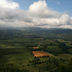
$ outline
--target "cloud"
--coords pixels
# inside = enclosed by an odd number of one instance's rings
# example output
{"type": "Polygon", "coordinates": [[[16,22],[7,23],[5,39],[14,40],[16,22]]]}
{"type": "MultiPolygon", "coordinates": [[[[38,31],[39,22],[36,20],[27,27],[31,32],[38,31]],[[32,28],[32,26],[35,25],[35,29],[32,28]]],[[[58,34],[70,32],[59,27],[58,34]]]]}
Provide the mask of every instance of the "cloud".
{"type": "Polygon", "coordinates": [[[57,4],[59,4],[61,3],[57,1],[57,4]]]}
{"type": "Polygon", "coordinates": [[[71,25],[72,20],[71,19],[68,15],[64,14],[59,18],[38,18],[40,19],[37,18],[32,21],[35,23],[37,24],[35,25],[40,25],[38,26],[43,25],[56,26],[67,25],[71,25]]]}
{"type": "Polygon", "coordinates": [[[44,18],[45,16],[45,18],[52,17],[60,17],[61,15],[62,14],[58,12],[53,10],[50,8],[48,8],[46,2],[43,0],[44,1],[39,0],[41,1],[35,2],[31,5],[30,6],[28,12],[29,10],[30,15],[36,17],[40,17],[44,18]]]}
{"type": "Polygon", "coordinates": [[[64,13],[61,13],[57,11],[53,10],[47,6],[47,2],[46,4],[45,0],[41,1],[43,0],[40,0],[36,2],[35,2],[28,7],[30,8],[26,11],[21,9],[17,9],[19,8],[19,4],[13,1],[7,0],[2,0],[5,1],[4,3],[8,2],[7,3],[11,5],[12,6],[3,7],[5,6],[0,5],[0,26],[3,27],[35,27],[50,28],[62,28],[60,27],[65,28],[72,28],[72,16],[71,18],[68,14],[64,13]],[[12,4],[13,3],[15,4],[12,4]]]}
{"type": "Polygon", "coordinates": [[[21,24],[26,24],[27,21],[27,24],[32,22],[32,19],[28,17],[26,12],[25,11],[20,9],[21,10],[17,9],[10,9],[4,8],[0,8],[0,22],[1,26],[3,24],[5,27],[7,24],[7,26],[11,25],[9,26],[16,26],[14,25],[18,26],[22,26],[20,25],[25,26],[27,25],[23,25],[21,24]],[[6,25],[4,25],[4,24],[5,24],[6,25]]]}
{"type": "Polygon", "coordinates": [[[19,8],[19,4],[15,2],[12,0],[0,0],[0,7],[7,8],[9,8],[14,9],[19,8]]]}

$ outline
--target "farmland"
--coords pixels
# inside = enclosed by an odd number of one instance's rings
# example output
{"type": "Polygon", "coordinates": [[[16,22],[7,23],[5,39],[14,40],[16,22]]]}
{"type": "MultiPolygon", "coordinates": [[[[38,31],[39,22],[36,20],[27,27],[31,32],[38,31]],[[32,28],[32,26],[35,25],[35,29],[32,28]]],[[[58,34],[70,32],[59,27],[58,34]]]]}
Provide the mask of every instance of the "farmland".
{"type": "Polygon", "coordinates": [[[34,57],[43,57],[47,56],[51,57],[51,55],[43,51],[32,51],[32,52],[34,55],[34,57]]]}
{"type": "MultiPolygon", "coordinates": [[[[69,62],[72,57],[72,41],[71,40],[66,40],[62,38],[59,38],[57,37],[58,38],[48,37],[44,35],[44,36],[42,36],[40,35],[39,37],[38,34],[33,33],[33,34],[29,34],[30,32],[28,32],[27,34],[25,32],[21,31],[18,34],[16,29],[16,32],[15,31],[13,31],[14,33],[11,34],[11,35],[9,35],[9,38],[7,34],[10,34],[12,32],[5,34],[5,37],[2,36],[2,38],[0,39],[0,67],[1,67],[0,70],[1,70],[1,68],[4,69],[4,68],[19,69],[19,70],[26,70],[26,72],[42,72],[43,71],[43,72],[51,72],[53,70],[57,69],[60,65],[66,65],[67,66],[67,63],[66,62],[69,62]],[[33,48],[33,47],[37,47],[40,44],[39,48],[33,48]],[[25,34],[26,36],[23,36],[25,34]],[[8,38],[6,38],[7,36],[8,38]],[[26,36],[28,36],[26,37],[26,36]],[[44,40],[42,41],[42,40],[44,40]],[[42,43],[41,42],[42,42],[42,43]],[[40,44],[41,43],[41,44],[40,44]]],[[[6,31],[3,34],[6,33],[6,31]]],[[[25,30],[24,30],[25,31],[25,30]]],[[[1,34],[2,35],[2,34],[1,34]]],[[[1,72],[1,71],[0,72],[1,72]]]]}
{"type": "MultiPolygon", "coordinates": [[[[47,63],[46,65],[47,61],[49,66],[52,65],[52,67],[48,69],[54,68],[57,67],[53,64],[52,60],[56,59],[57,60],[58,60],[59,63],[65,65],[66,63],[60,60],[59,61],[56,57],[60,58],[64,60],[69,61],[69,60],[72,56],[71,54],[67,54],[63,53],[62,49],[58,47],[58,43],[55,43],[55,40],[57,39],[45,39],[42,43],[38,49],[35,49],[39,51],[34,51],[36,50],[32,48],[35,46],[38,46],[38,43],[42,41],[40,38],[22,38],[24,39],[20,38],[22,39],[17,38],[19,39],[5,40],[4,43],[1,39],[0,43],[1,41],[0,47],[1,45],[0,51],[0,55],[2,55],[2,58],[0,60],[0,66],[3,66],[3,64],[5,68],[6,65],[11,66],[8,64],[11,64],[12,63],[14,68],[23,69],[23,68],[26,69],[30,70],[32,72],[32,71],[36,72],[37,71],[38,72],[40,67],[41,71],[44,64],[46,67],[47,63]],[[32,52],[37,55],[41,54],[39,55],[41,56],[45,56],[45,55],[48,57],[39,58],[40,60],[40,64],[35,64],[36,68],[35,66],[28,62],[33,60],[35,56],[33,56],[32,52]],[[43,44],[45,44],[45,41],[47,43],[48,41],[48,45],[47,46],[43,44]],[[53,57],[49,57],[52,55],[49,54],[56,55],[55,57],[52,56],[53,57]],[[54,41],[54,44],[57,44],[55,45],[49,45],[52,43],[53,44],[54,41]],[[50,64],[48,60],[52,61],[51,62],[51,64],[50,64]],[[40,50],[44,50],[45,51],[40,51],[40,50]],[[27,46],[28,43],[29,46],[27,46]],[[10,44],[7,44],[8,43],[10,44]],[[45,63],[42,63],[43,62],[45,63]]],[[[69,50],[71,49],[67,49],[69,53],[70,52],[71,53],[69,50]]]]}

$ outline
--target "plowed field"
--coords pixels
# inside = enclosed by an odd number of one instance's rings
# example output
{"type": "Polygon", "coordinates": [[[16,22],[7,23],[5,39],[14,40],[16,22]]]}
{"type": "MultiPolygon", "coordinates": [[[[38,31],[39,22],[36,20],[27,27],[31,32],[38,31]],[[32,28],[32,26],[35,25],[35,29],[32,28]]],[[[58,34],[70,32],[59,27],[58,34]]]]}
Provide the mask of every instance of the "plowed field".
{"type": "Polygon", "coordinates": [[[51,55],[43,51],[32,51],[32,52],[35,58],[36,57],[43,57],[47,56],[51,57],[51,55]]]}
{"type": "Polygon", "coordinates": [[[33,47],[33,49],[38,49],[38,47],[33,47]]]}

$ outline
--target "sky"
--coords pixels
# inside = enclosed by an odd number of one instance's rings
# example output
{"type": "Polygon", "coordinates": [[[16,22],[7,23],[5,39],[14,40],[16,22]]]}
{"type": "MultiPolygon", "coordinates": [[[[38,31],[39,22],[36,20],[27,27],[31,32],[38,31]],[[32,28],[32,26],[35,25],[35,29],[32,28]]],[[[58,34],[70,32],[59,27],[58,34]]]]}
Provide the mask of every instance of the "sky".
{"type": "Polygon", "coordinates": [[[0,0],[0,27],[34,27],[49,28],[67,28],[72,29],[72,8],[71,10],[72,4],[72,0],[0,0]]]}

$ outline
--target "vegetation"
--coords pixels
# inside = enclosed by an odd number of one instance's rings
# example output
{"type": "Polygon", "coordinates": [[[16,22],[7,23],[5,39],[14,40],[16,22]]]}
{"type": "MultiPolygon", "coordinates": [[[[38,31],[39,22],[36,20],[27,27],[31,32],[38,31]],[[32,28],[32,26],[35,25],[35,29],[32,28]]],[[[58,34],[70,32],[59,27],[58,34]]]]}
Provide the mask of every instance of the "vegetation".
{"type": "Polygon", "coordinates": [[[60,29],[56,30],[56,29],[51,30],[38,28],[24,28],[24,30],[22,29],[6,29],[0,30],[0,72],[72,72],[72,58],[71,60],[72,56],[72,30],[60,29]],[[47,57],[37,58],[33,56],[32,51],[42,51],[42,50],[52,55],[52,57],[47,57]],[[40,45],[38,49],[33,49],[33,47],[37,47],[40,43],[40,45]],[[68,32],[65,32],[66,31],[68,32]]]}

